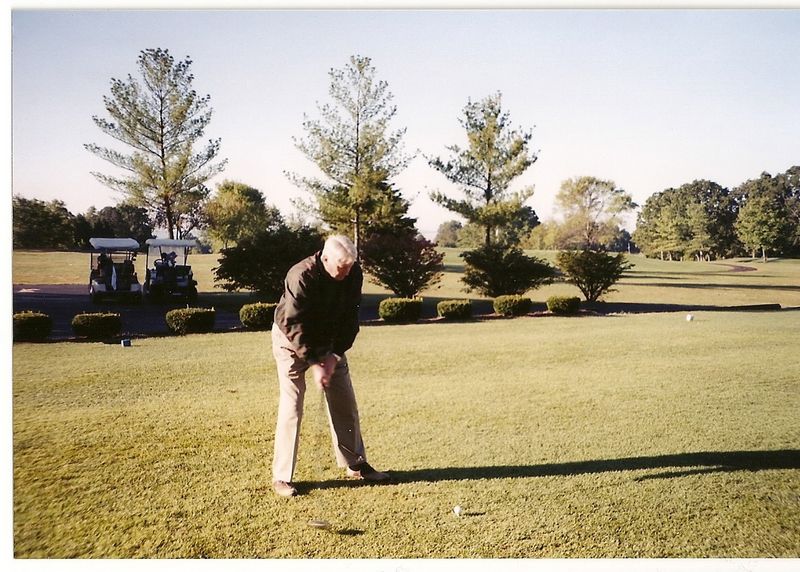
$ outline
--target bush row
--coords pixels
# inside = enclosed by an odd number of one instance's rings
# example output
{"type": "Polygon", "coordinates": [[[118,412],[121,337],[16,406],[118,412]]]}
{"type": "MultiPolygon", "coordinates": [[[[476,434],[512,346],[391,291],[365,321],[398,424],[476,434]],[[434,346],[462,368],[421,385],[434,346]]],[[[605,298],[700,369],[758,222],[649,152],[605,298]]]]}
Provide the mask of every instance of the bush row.
{"type": "MultiPolygon", "coordinates": [[[[182,308],[168,311],[165,316],[168,330],[176,335],[213,332],[216,314],[214,309],[200,308],[182,308]]],[[[120,315],[115,313],[82,313],[75,316],[71,323],[75,335],[92,339],[105,339],[118,335],[122,328],[120,315]]],[[[24,311],[13,314],[13,341],[42,341],[52,333],[52,318],[46,314],[34,311],[24,311]]],[[[380,318],[389,323],[412,323],[420,320],[422,309],[422,298],[386,298],[380,302],[378,310],[380,318]]],[[[240,321],[246,329],[257,331],[271,329],[277,304],[259,302],[243,305],[239,312],[240,321]]],[[[531,299],[520,295],[506,295],[494,298],[493,305],[495,313],[505,316],[518,316],[528,314],[532,304],[531,299]]],[[[474,314],[470,300],[444,300],[437,304],[437,316],[449,320],[470,320],[474,314]]],[[[551,296],[546,302],[549,311],[558,315],[576,314],[580,307],[580,299],[575,297],[551,296]]]]}
{"type": "MultiPolygon", "coordinates": [[[[83,312],[74,316],[70,323],[75,336],[96,340],[107,339],[119,335],[122,330],[122,323],[120,313],[87,313],[83,312]]],[[[213,330],[215,314],[213,309],[198,308],[175,309],[166,313],[165,320],[170,332],[180,334],[209,332],[213,330]]],[[[13,313],[13,340],[17,342],[32,342],[43,341],[49,337],[52,332],[52,318],[47,314],[40,312],[27,310],[13,313]]]]}

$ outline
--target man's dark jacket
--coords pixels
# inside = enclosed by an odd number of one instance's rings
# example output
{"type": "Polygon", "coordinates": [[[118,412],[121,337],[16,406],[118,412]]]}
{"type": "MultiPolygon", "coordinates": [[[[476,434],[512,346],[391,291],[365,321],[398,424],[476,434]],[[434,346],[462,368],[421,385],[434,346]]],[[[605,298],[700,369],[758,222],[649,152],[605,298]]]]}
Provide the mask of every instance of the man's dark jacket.
{"type": "Polygon", "coordinates": [[[341,281],[334,280],[324,269],[320,251],[296,264],[288,271],[284,285],[284,292],[275,310],[275,323],[291,342],[298,356],[311,364],[321,362],[330,352],[341,356],[351,348],[359,330],[359,313],[363,275],[360,265],[356,261],[347,277],[341,281]]]}

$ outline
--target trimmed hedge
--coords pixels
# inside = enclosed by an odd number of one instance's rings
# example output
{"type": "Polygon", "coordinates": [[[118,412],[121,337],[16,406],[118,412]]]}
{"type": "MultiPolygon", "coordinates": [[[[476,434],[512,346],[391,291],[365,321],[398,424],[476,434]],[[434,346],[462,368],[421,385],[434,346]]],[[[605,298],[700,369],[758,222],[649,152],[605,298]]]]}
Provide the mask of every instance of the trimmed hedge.
{"type": "Polygon", "coordinates": [[[92,339],[104,339],[112,337],[120,333],[122,326],[120,314],[114,313],[82,313],[74,316],[71,323],[72,329],[76,336],[85,337],[92,339]]]}
{"type": "Polygon", "coordinates": [[[271,328],[274,319],[274,315],[277,303],[266,303],[258,302],[256,303],[246,304],[241,307],[239,313],[239,317],[241,322],[244,327],[250,330],[266,330],[271,328]]]}
{"type": "Polygon", "coordinates": [[[47,314],[40,312],[27,310],[19,312],[13,314],[13,341],[41,341],[47,338],[52,331],[52,318],[47,314]]]}
{"type": "Polygon", "coordinates": [[[387,322],[394,323],[410,323],[415,322],[420,318],[422,309],[422,298],[388,298],[381,301],[378,308],[380,318],[387,322]]]}
{"type": "Polygon", "coordinates": [[[532,303],[531,299],[520,295],[505,295],[494,298],[493,305],[495,313],[505,316],[520,316],[528,313],[531,307],[532,303]]]}
{"type": "Polygon", "coordinates": [[[166,323],[170,332],[180,335],[195,333],[207,333],[213,330],[215,322],[215,310],[206,308],[193,308],[181,308],[168,311],[165,316],[166,323]]]}
{"type": "Polygon", "coordinates": [[[437,315],[445,319],[460,320],[470,319],[472,316],[472,303],[468,300],[445,300],[437,303],[437,315]]]}
{"type": "Polygon", "coordinates": [[[546,301],[547,309],[554,314],[561,315],[567,315],[578,314],[580,307],[580,299],[577,297],[551,296],[546,301]]]}

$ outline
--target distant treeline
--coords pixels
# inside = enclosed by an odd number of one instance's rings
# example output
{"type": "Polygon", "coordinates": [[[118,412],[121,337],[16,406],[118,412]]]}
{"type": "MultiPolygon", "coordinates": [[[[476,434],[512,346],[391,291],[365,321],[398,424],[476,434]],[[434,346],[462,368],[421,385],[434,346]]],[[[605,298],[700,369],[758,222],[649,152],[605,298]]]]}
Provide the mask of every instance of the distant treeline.
{"type": "Polygon", "coordinates": [[[143,244],[146,239],[152,236],[153,229],[145,208],[124,204],[106,207],[99,210],[91,206],[85,213],[75,215],[68,210],[64,202],[59,200],[45,201],[14,196],[12,200],[13,232],[13,249],[44,249],[63,250],[88,249],[90,237],[118,237],[133,238],[143,244]]]}
{"type": "Polygon", "coordinates": [[[800,166],[793,166],[785,172],[773,176],[765,172],[759,178],[749,180],[731,190],[711,181],[701,180],[657,193],[648,198],[639,214],[633,239],[646,255],[670,260],[691,258],[706,260],[744,255],[761,256],[765,259],[769,256],[800,257],[800,166]]]}
{"type": "MultiPolygon", "coordinates": [[[[636,229],[632,235],[619,226],[606,229],[601,245],[605,250],[619,252],[642,252],[647,256],[670,260],[709,260],[739,256],[769,256],[800,257],[800,165],[774,176],[764,172],[758,179],[749,180],[730,190],[712,181],[700,180],[652,194],[638,212],[636,229]]],[[[519,239],[523,248],[539,250],[568,250],[576,247],[576,223],[565,215],[564,222],[549,220],[537,224],[519,239]]],[[[481,239],[477,229],[469,224],[462,226],[458,221],[448,221],[440,226],[436,239],[441,246],[471,247],[481,239]]]]}

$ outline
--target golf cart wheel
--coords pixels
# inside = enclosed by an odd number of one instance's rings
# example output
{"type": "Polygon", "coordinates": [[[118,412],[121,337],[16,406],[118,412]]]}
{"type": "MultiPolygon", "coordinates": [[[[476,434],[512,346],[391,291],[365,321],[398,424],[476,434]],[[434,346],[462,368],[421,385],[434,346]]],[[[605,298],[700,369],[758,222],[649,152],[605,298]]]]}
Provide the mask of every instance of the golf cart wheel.
{"type": "Polygon", "coordinates": [[[198,293],[196,289],[192,288],[188,293],[187,298],[190,303],[194,303],[196,302],[198,297],[198,293]]]}

